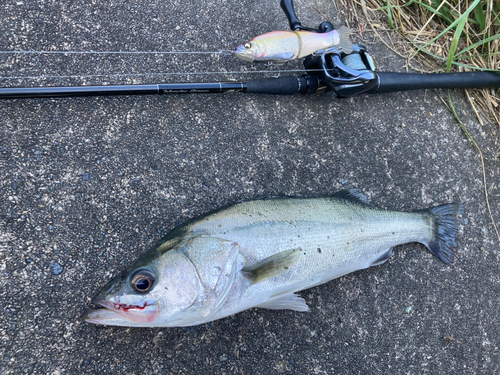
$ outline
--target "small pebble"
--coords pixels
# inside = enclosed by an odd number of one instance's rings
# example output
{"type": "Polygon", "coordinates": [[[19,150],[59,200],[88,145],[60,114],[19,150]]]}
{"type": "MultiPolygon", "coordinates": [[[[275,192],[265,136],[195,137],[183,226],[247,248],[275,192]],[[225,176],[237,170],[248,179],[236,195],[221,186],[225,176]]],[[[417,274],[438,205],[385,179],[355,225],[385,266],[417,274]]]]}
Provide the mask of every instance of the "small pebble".
{"type": "Polygon", "coordinates": [[[57,263],[55,262],[54,262],[50,264],[49,268],[50,272],[54,275],[58,275],[63,272],[63,267],[57,263]]]}
{"type": "Polygon", "coordinates": [[[15,190],[17,189],[17,184],[14,180],[11,184],[12,189],[15,190]]]}
{"type": "Polygon", "coordinates": [[[89,174],[87,173],[83,173],[82,176],[82,178],[84,181],[88,179],[89,178],[89,174]]]}

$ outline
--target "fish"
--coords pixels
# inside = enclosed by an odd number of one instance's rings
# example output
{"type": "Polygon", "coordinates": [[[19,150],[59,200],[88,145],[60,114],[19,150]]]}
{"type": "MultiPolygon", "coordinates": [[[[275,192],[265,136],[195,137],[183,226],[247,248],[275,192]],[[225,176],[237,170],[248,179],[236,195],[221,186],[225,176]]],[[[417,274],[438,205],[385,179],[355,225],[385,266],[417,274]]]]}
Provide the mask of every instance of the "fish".
{"type": "Polygon", "coordinates": [[[410,212],[391,211],[374,207],[358,189],[341,191],[322,198],[273,197],[245,201],[192,220],[173,229],[148,252],[102,288],[92,302],[100,307],[88,309],[82,318],[87,322],[96,324],[137,327],[177,327],[197,325],[213,321],[256,307],[270,309],[288,309],[301,312],[309,311],[309,306],[296,292],[313,287],[358,270],[383,264],[392,256],[394,246],[418,241],[445,264],[453,265],[456,255],[456,235],[462,222],[464,207],[462,203],[456,202],[410,212]]]}
{"type": "Polygon", "coordinates": [[[234,52],[235,57],[247,62],[259,62],[263,61],[278,62],[284,62],[296,59],[310,55],[321,50],[328,49],[335,47],[347,54],[353,52],[353,45],[350,40],[351,30],[344,25],[337,30],[333,30],[326,33],[316,33],[308,31],[276,31],[267,33],[256,37],[249,41],[238,46],[234,52]]]}

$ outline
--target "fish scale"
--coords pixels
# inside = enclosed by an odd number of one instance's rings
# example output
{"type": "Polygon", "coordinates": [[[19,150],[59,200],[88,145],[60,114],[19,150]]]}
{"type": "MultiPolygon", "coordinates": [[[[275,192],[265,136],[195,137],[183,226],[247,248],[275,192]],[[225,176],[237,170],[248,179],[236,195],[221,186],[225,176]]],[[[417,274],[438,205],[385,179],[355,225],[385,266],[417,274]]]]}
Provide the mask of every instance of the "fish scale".
{"type": "MultiPolygon", "coordinates": [[[[228,226],[206,225],[213,220],[193,225],[192,230],[206,230],[216,237],[238,242],[243,252],[256,262],[280,252],[294,248],[302,248],[302,255],[293,266],[280,275],[257,284],[248,289],[239,306],[231,305],[224,306],[219,313],[220,317],[233,314],[235,309],[242,311],[259,302],[263,295],[278,295],[299,291],[344,275],[357,270],[369,267],[394,246],[409,242],[419,242],[431,236],[431,228],[421,215],[416,213],[406,213],[372,209],[353,203],[348,204],[330,199],[295,199],[287,200],[254,201],[235,206],[234,211],[237,215],[242,212],[253,213],[249,218],[261,217],[259,225],[252,223],[232,227],[233,221],[221,220],[228,226]],[[263,206],[267,208],[267,213],[262,213],[263,206]]],[[[233,208],[215,215],[233,216],[233,208]]],[[[247,282],[243,275],[234,285],[237,290],[239,281],[242,285],[247,282]]],[[[218,219],[214,218],[213,222],[217,223],[218,219]]]]}
{"type": "Polygon", "coordinates": [[[295,293],[352,272],[385,262],[391,255],[394,246],[410,242],[420,242],[445,263],[452,264],[455,256],[455,235],[459,228],[459,216],[463,214],[463,204],[455,203],[412,212],[403,212],[378,209],[368,204],[367,199],[356,190],[340,192],[327,198],[269,198],[243,202],[191,221],[174,229],[163,241],[107,285],[93,300],[105,309],[90,309],[84,318],[90,323],[132,326],[190,326],[216,320],[254,307],[308,311],[308,305],[295,293]],[[141,285],[148,285],[147,291],[134,290],[130,275],[134,275],[133,280],[143,277],[141,285]]]}

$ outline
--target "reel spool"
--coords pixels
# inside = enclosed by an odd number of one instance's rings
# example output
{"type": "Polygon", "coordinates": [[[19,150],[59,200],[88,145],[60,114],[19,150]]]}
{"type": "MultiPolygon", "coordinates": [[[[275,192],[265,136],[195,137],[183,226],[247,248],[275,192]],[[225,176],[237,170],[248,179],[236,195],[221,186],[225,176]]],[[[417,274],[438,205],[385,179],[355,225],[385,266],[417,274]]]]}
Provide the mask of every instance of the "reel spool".
{"type": "Polygon", "coordinates": [[[377,91],[379,84],[379,78],[375,71],[376,69],[375,62],[363,46],[354,44],[354,48],[351,54],[346,54],[336,48],[331,50],[319,51],[317,56],[310,56],[305,59],[304,64],[309,73],[318,75],[321,82],[327,85],[326,90],[334,92],[337,97],[348,97],[364,93],[371,93],[377,91]]]}

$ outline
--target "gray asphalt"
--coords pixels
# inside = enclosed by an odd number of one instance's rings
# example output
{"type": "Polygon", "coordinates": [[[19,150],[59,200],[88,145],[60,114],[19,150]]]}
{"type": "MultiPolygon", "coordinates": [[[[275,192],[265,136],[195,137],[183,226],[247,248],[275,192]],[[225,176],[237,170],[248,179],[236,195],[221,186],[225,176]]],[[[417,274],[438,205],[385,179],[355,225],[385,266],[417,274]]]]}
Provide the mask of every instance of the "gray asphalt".
{"type": "MultiPolygon", "coordinates": [[[[413,374],[499,374],[500,301],[499,246],[487,211],[479,155],[439,98],[447,93],[432,90],[368,96],[339,100],[330,95],[274,97],[245,94],[200,94],[95,98],[33,99],[0,101],[0,367],[2,374],[178,373],[413,374]],[[443,265],[419,244],[409,244],[396,248],[394,257],[382,266],[360,271],[300,293],[312,308],[310,313],[253,309],[210,324],[190,328],[146,329],[95,326],[80,320],[93,295],[113,276],[126,267],[173,227],[191,218],[245,199],[268,195],[323,196],[345,188],[360,188],[377,207],[407,211],[459,200],[465,204],[465,224],[458,236],[458,257],[454,268],[443,265]]],[[[44,2],[26,0],[0,3],[0,50],[197,51],[225,51],[256,35],[289,27],[277,1],[164,1],[44,2]]],[[[203,76],[192,72],[229,71],[270,68],[248,66],[227,55],[162,55],[158,56],[52,55],[0,55],[0,77],[123,73],[127,76],[47,78],[28,80],[0,79],[1,86],[163,82],[258,78],[266,74],[203,76]],[[177,76],[128,76],[135,72],[184,72],[177,76]]],[[[451,93],[464,123],[484,153],[492,209],[496,222],[500,224],[499,203],[498,127],[479,125],[461,91],[451,93]]],[[[403,71],[403,61],[377,41],[367,44],[381,71],[403,71]]],[[[316,25],[323,21],[309,1],[296,1],[296,9],[304,25],[316,25]]],[[[332,20],[336,15],[332,1],[320,0],[313,4],[332,20]]],[[[300,67],[299,62],[277,67],[282,70],[300,67]]]]}

